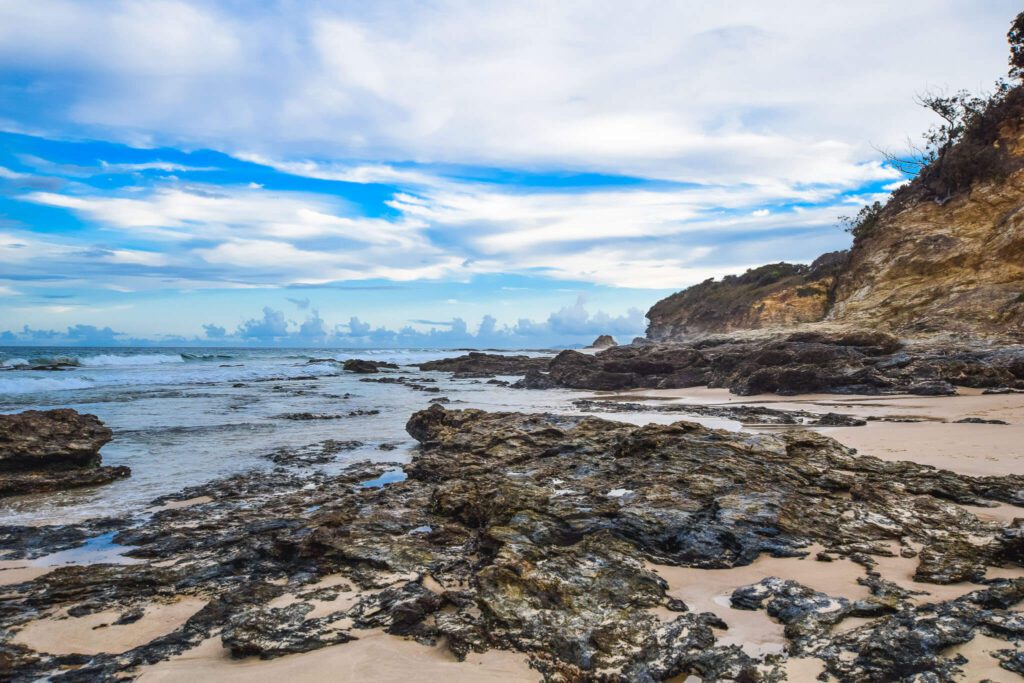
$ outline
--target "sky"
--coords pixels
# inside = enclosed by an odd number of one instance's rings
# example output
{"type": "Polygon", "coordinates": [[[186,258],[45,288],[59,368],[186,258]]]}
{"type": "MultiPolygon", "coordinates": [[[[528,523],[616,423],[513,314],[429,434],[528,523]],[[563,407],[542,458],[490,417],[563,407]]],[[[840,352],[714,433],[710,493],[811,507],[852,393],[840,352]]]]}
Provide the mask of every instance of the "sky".
{"type": "Polygon", "coordinates": [[[0,0],[0,344],[219,344],[357,346],[552,346],[584,343],[605,332],[627,340],[644,332],[646,310],[660,298],[692,284],[773,261],[805,262],[850,243],[838,219],[887,194],[906,179],[884,165],[880,149],[899,149],[935,121],[913,101],[925,89],[983,91],[1007,71],[1005,34],[1018,3],[966,0],[715,2],[245,2],[0,0]]]}

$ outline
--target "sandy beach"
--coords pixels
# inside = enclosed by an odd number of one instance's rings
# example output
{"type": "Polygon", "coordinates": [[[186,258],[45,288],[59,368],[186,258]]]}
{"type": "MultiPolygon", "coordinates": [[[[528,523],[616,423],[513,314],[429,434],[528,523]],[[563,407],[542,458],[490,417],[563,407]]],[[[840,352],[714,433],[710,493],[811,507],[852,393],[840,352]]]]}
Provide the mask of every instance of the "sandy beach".
{"type": "MultiPolygon", "coordinates": [[[[984,394],[979,390],[960,387],[957,396],[930,397],[902,395],[888,396],[845,396],[830,394],[815,394],[786,397],[767,395],[738,397],[723,389],[693,388],[674,390],[641,390],[611,394],[596,394],[599,399],[637,401],[647,397],[656,402],[709,405],[764,405],[783,410],[804,410],[821,413],[838,412],[872,420],[864,427],[818,427],[814,429],[866,454],[889,460],[906,460],[974,476],[998,475],[1024,472],[1024,394],[984,394]],[[983,424],[955,423],[967,417],[1005,421],[1009,424],[983,424]],[[894,420],[920,420],[913,422],[900,422],[894,420]]],[[[749,429],[765,429],[750,424],[749,429]]]]}

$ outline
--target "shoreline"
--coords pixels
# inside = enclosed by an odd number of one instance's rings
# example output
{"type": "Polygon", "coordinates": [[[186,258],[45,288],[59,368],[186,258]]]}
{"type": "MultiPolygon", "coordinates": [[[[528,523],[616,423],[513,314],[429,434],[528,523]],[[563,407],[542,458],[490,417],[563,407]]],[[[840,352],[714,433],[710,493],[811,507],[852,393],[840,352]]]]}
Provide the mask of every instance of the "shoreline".
{"type": "MultiPolygon", "coordinates": [[[[824,412],[839,411],[861,417],[915,418],[923,421],[910,423],[873,421],[862,427],[814,427],[810,429],[882,460],[915,462],[976,476],[1020,473],[1024,454],[1016,444],[1024,444],[1024,394],[984,395],[974,390],[955,397],[810,395],[797,397],[760,396],[739,398],[724,390],[686,389],[593,393],[595,400],[636,402],[648,399],[661,404],[690,403],[713,406],[766,405],[776,409],[824,412]],[[955,424],[962,417],[1002,418],[1011,424],[955,424]]],[[[134,672],[146,681],[183,681],[200,676],[214,676],[221,680],[271,680],[285,675],[291,680],[318,680],[341,667],[364,680],[416,680],[416,675],[460,681],[479,680],[479,676],[508,681],[537,680],[541,673],[529,668],[526,655],[492,648],[459,664],[442,643],[430,648],[408,639],[371,629],[354,631],[357,640],[271,659],[230,659],[216,635],[160,663],[142,666],[134,672]]],[[[787,644],[779,622],[761,612],[740,611],[728,606],[728,594],[742,586],[754,584],[769,576],[796,581],[818,591],[856,601],[871,594],[857,579],[866,576],[866,568],[840,557],[825,565],[813,560],[820,547],[811,547],[806,559],[761,556],[752,563],[731,569],[703,569],[651,564],[647,567],[668,582],[668,594],[688,604],[692,610],[713,612],[733,628],[716,632],[719,645],[737,645],[753,657],[782,652],[787,644]]],[[[181,625],[180,616],[199,603],[185,596],[182,607],[162,619],[160,605],[147,606],[145,613],[158,615],[121,626],[106,626],[117,614],[95,613],[80,617],[51,613],[20,631],[12,641],[44,650],[58,641],[76,643],[105,642],[99,648],[141,643],[167,634],[181,625]],[[119,637],[73,636],[99,628],[119,637]],[[47,630],[46,623],[58,623],[61,627],[47,630]]],[[[975,583],[925,584],[912,580],[916,559],[901,558],[897,552],[893,558],[876,557],[879,576],[905,589],[929,591],[922,599],[953,600],[978,589],[975,583]]],[[[972,661],[965,669],[965,681],[982,672],[994,681],[1016,680],[983,651],[993,645],[981,638],[955,647],[972,661]]],[[[31,560],[5,560],[0,568],[0,586],[38,578],[54,568],[33,566],[31,560]]],[[[196,490],[184,498],[169,500],[151,512],[174,515],[220,502],[216,495],[196,490]]],[[[981,519],[1004,524],[1024,515],[1024,508],[1000,502],[992,507],[963,506],[981,519]]],[[[793,676],[815,675],[821,668],[820,660],[791,655],[783,667],[793,676]]],[[[1020,568],[990,572],[989,578],[1024,578],[1020,568]]],[[[750,432],[771,434],[781,427],[745,426],[750,432]]],[[[433,578],[427,575],[417,579],[430,588],[433,578]]],[[[306,618],[315,618],[329,605],[315,610],[306,618]]],[[[871,622],[851,620],[852,629],[871,622]]],[[[661,618],[671,618],[674,613],[654,611],[661,618]]],[[[615,421],[615,413],[598,416],[615,421]]]]}

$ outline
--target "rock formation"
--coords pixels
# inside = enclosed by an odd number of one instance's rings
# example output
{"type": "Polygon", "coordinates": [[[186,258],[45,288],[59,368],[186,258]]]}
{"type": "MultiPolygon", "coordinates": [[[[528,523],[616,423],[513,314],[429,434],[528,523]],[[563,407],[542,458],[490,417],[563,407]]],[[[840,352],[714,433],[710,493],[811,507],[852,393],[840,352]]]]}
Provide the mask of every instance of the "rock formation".
{"type": "Polygon", "coordinates": [[[466,355],[422,363],[417,366],[422,370],[451,372],[458,377],[493,377],[497,375],[518,375],[525,374],[529,369],[540,370],[545,370],[550,359],[546,357],[533,357],[522,355],[513,355],[493,354],[478,352],[471,352],[466,355]]]}
{"type": "Polygon", "coordinates": [[[550,362],[547,376],[555,385],[578,389],[616,390],[634,388],[682,388],[694,386],[724,387],[741,396],[768,393],[787,395],[818,392],[859,394],[908,393],[927,395],[955,394],[955,386],[1024,388],[1024,348],[1001,349],[918,345],[906,346],[891,335],[878,332],[847,332],[840,333],[802,332],[780,338],[754,339],[712,338],[689,344],[639,344],[612,348],[594,355],[565,350],[550,362]]]}
{"type": "Polygon", "coordinates": [[[112,432],[94,415],[79,413],[71,408],[45,411],[31,410],[16,414],[0,415],[0,496],[4,496],[56,490],[107,483],[130,475],[128,467],[101,467],[100,448],[112,439],[112,432]]]}
{"type": "Polygon", "coordinates": [[[600,335],[590,344],[590,348],[603,349],[619,345],[611,335],[600,335]]]}
{"type": "Polygon", "coordinates": [[[346,359],[343,364],[343,369],[350,372],[362,374],[371,374],[379,372],[382,369],[398,369],[399,366],[393,363],[360,359],[346,359]]]}
{"type": "MultiPolygon", "coordinates": [[[[1024,519],[1007,525],[982,521],[962,505],[1024,504],[1022,476],[968,477],[916,464],[859,456],[828,437],[800,430],[758,436],[707,429],[692,423],[637,426],[588,417],[448,410],[435,406],[413,415],[406,428],[421,444],[402,481],[368,489],[387,466],[362,464],[339,474],[281,471],[248,473],[183,492],[182,497],[205,500],[198,505],[165,510],[134,524],[107,521],[104,528],[123,529],[115,539],[144,564],[59,568],[42,578],[13,587],[0,617],[0,676],[27,681],[62,669],[62,680],[115,680],[216,636],[236,656],[276,657],[356,640],[364,629],[381,629],[428,644],[443,642],[457,657],[491,648],[519,650],[546,681],[651,681],[692,674],[706,680],[780,681],[783,676],[779,656],[753,657],[736,646],[717,643],[728,623],[669,596],[667,584],[648,563],[717,569],[748,565],[762,554],[800,558],[817,542],[820,559],[850,558],[864,567],[869,596],[856,601],[825,595],[791,580],[766,579],[733,592],[734,607],[766,611],[784,624],[789,654],[821,659],[828,673],[842,681],[949,680],[959,662],[945,650],[980,634],[1006,641],[1006,669],[1015,665],[1024,623],[1013,608],[1024,600],[1024,580],[988,578],[989,567],[1018,568],[1024,560],[1024,519]],[[178,600],[183,594],[208,603],[176,630],[122,654],[48,656],[9,641],[12,635],[42,614],[80,615],[115,609],[127,620],[153,601],[178,600]],[[983,581],[952,600],[924,600],[870,572],[878,557],[896,554],[917,562],[916,586],[983,581]],[[873,619],[852,629],[832,627],[852,617],[873,619]]],[[[4,529],[4,541],[15,555],[35,555],[84,535],[36,527],[4,529]]]]}

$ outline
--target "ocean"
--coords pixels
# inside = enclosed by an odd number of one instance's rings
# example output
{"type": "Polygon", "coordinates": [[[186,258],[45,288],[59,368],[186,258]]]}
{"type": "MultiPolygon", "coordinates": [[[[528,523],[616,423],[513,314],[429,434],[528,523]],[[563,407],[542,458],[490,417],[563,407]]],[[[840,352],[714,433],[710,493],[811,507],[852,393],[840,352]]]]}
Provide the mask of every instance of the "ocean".
{"type": "Polygon", "coordinates": [[[362,445],[340,452],[318,467],[339,468],[358,460],[406,462],[416,444],[404,430],[411,413],[429,406],[431,399],[446,397],[452,408],[474,407],[490,410],[574,412],[571,401],[585,392],[515,390],[486,383],[487,379],[452,379],[447,373],[423,372],[409,364],[460,354],[465,351],[431,349],[371,350],[183,348],[17,348],[0,348],[0,413],[67,407],[96,415],[114,431],[114,439],[101,450],[104,464],[131,466],[133,476],[107,486],[0,499],[0,524],[54,524],[144,511],[153,499],[221,477],[255,469],[280,466],[270,457],[279,450],[315,449],[326,441],[358,441],[362,445]],[[373,375],[354,374],[325,359],[361,358],[398,363],[402,369],[373,375]],[[400,376],[412,378],[429,391],[363,380],[400,376]],[[331,419],[296,420],[293,413],[338,416],[331,419]],[[64,370],[34,370],[29,367],[57,363],[68,364],[64,370]]]}

